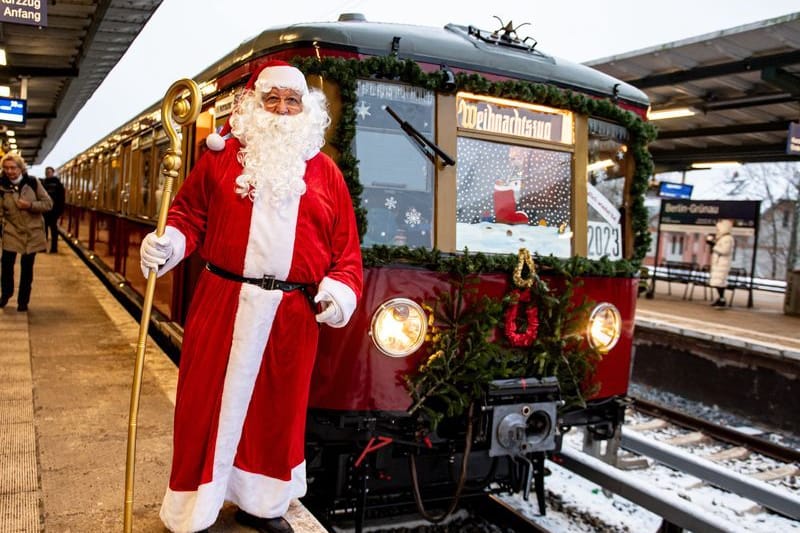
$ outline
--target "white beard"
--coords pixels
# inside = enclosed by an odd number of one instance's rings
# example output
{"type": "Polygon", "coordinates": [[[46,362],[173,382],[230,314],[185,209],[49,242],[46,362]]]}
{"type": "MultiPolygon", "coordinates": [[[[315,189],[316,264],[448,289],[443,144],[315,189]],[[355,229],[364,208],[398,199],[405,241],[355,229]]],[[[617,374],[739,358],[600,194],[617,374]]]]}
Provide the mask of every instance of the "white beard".
{"type": "Polygon", "coordinates": [[[243,197],[248,197],[253,201],[262,197],[275,207],[280,207],[304,194],[307,188],[304,179],[307,160],[317,154],[324,141],[324,130],[327,123],[327,112],[322,127],[314,115],[318,113],[318,108],[306,105],[303,112],[297,115],[278,115],[264,110],[254,94],[251,102],[241,101],[240,110],[231,120],[232,132],[242,143],[238,158],[243,167],[243,172],[236,180],[236,192],[243,197]]]}

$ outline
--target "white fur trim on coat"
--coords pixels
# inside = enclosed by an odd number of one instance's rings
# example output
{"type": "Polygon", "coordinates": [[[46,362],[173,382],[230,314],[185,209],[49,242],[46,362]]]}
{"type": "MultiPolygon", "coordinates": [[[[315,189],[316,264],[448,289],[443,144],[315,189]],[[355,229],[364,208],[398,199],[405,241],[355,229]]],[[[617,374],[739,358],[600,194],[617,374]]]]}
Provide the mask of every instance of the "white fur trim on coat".
{"type": "Polygon", "coordinates": [[[267,93],[273,88],[286,88],[296,90],[302,95],[308,94],[308,89],[305,77],[300,70],[295,67],[282,65],[278,66],[268,67],[262,70],[255,83],[255,89],[263,93],[267,93]]]}
{"type": "Polygon", "coordinates": [[[357,298],[355,293],[348,285],[325,276],[319,285],[319,290],[328,292],[331,296],[336,304],[342,312],[342,319],[336,323],[326,322],[329,326],[336,328],[344,327],[349,321],[356,308],[357,302],[357,298]]]}
{"type": "Polygon", "coordinates": [[[158,275],[160,276],[171,270],[184,259],[186,247],[186,239],[181,231],[171,226],[166,226],[165,229],[164,235],[168,237],[173,247],[173,252],[171,256],[163,266],[159,270],[158,275]]]}
{"type": "Polygon", "coordinates": [[[225,145],[225,139],[218,133],[215,132],[208,135],[205,142],[208,148],[213,151],[220,151],[224,149],[225,145]]]}

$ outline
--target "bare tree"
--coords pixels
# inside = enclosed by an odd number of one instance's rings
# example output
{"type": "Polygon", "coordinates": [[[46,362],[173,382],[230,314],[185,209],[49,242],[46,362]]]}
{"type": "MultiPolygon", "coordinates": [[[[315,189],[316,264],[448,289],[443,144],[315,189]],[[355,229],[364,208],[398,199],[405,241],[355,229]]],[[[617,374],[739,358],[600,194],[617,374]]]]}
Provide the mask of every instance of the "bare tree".
{"type": "Polygon", "coordinates": [[[746,165],[726,176],[726,183],[735,186],[730,194],[762,201],[762,219],[758,246],[768,252],[770,264],[768,276],[772,278],[783,277],[783,272],[790,271],[794,267],[797,255],[798,212],[800,208],[800,164],[791,162],[777,162],[775,163],[755,163],[746,165]]]}

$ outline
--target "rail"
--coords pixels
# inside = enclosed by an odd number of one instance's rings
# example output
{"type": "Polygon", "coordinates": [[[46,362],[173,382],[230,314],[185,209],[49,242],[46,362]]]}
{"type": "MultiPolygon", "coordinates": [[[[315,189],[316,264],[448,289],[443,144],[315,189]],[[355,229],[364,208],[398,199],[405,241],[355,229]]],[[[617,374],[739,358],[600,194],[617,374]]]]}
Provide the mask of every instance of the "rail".
{"type": "Polygon", "coordinates": [[[744,446],[757,453],[782,462],[800,464],[800,449],[784,446],[771,441],[759,436],[750,435],[723,425],[716,424],[675,409],[634,396],[628,396],[633,402],[633,406],[637,411],[674,422],[681,426],[695,431],[699,431],[723,442],[736,446],[744,446]]]}
{"type": "Polygon", "coordinates": [[[643,481],[637,480],[625,472],[587,454],[566,446],[559,453],[560,462],[565,467],[579,475],[641,506],[662,517],[669,523],[687,530],[714,533],[727,533],[741,529],[737,525],[713,515],[676,495],[669,493],[643,481]]]}
{"type": "Polygon", "coordinates": [[[722,489],[751,500],[786,516],[800,520],[800,498],[777,489],[765,482],[747,477],[719,466],[708,460],[682,452],[669,445],[645,438],[623,427],[621,446],[628,450],[651,458],[660,463],[708,482],[722,489]]]}

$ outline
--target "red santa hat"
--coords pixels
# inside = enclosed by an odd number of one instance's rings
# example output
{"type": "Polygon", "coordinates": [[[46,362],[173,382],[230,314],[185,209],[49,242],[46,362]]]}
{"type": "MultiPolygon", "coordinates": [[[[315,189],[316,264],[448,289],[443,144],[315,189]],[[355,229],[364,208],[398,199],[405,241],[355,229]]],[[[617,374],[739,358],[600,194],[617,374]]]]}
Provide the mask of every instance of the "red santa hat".
{"type": "MultiPolygon", "coordinates": [[[[304,96],[308,93],[308,87],[303,73],[295,67],[284,61],[278,60],[269,60],[262,64],[253,72],[246,85],[244,90],[254,90],[261,93],[266,93],[275,87],[293,89],[297,91],[304,96]]],[[[229,118],[219,132],[211,133],[206,139],[206,144],[209,149],[216,151],[224,150],[225,142],[224,137],[230,134],[231,127],[229,118]]]]}

